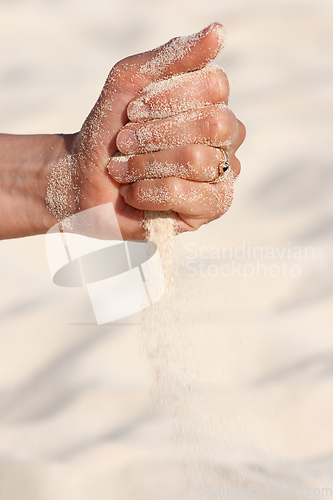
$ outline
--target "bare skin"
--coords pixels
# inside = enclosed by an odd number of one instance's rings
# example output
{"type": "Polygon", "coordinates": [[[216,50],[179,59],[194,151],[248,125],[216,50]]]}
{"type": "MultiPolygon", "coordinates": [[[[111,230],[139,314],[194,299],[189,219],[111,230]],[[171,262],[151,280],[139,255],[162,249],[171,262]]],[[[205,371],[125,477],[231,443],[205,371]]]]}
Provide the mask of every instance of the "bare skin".
{"type": "Polygon", "coordinates": [[[218,167],[223,157],[219,147],[228,151],[233,178],[239,174],[240,166],[235,154],[245,137],[245,129],[227,106],[229,89],[227,77],[221,69],[206,67],[216,56],[221,48],[223,31],[221,26],[215,23],[196,36],[188,39],[176,39],[153,51],[130,57],[118,63],[111,71],[100,96],[79,133],[65,136],[0,136],[0,221],[0,238],[10,238],[44,233],[58,221],[47,210],[45,199],[48,177],[55,165],[68,158],[75,173],[68,207],[71,214],[110,202],[114,204],[120,229],[124,239],[143,239],[145,235],[142,226],[143,210],[173,210],[181,231],[193,230],[218,217],[231,205],[231,182],[207,183],[218,176],[218,167]],[[120,162],[112,158],[120,153],[133,155],[126,161],[120,162]],[[174,46],[182,48],[182,57],[175,56],[174,46]],[[160,82],[161,87],[151,91],[149,84],[160,82]],[[165,93],[165,79],[171,77],[172,81],[165,93]]]}

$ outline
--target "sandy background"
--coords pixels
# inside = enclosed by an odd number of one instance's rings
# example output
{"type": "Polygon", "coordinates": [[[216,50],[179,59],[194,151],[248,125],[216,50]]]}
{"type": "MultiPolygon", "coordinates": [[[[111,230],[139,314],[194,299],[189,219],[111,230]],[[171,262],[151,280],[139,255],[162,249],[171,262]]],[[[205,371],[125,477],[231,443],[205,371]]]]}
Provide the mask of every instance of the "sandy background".
{"type": "MultiPolygon", "coordinates": [[[[66,1],[0,0],[0,117],[1,131],[11,133],[71,132],[78,130],[97,97],[110,68],[119,58],[155,47],[176,35],[194,33],[215,19],[225,24],[229,35],[227,48],[217,61],[228,73],[231,85],[230,106],[247,126],[248,137],[239,154],[243,167],[232,208],[225,217],[194,234],[182,236],[184,294],[192,305],[193,345],[198,376],[192,414],[188,416],[214,444],[214,450],[204,458],[216,475],[206,487],[276,485],[300,489],[302,498],[327,496],[322,488],[333,488],[333,337],[332,167],[333,7],[332,0],[182,0],[162,2],[145,1],[66,1]],[[244,265],[256,265],[256,260],[242,257],[241,248],[276,247],[274,259],[262,258],[260,271],[244,281],[244,265]],[[231,258],[222,259],[222,248],[231,246],[238,269],[231,278],[213,275],[231,258]],[[282,276],[283,262],[292,271],[300,276],[282,276]],[[299,254],[287,259],[285,252],[296,247],[299,254]]],[[[49,277],[43,236],[0,242],[0,500],[168,500],[181,498],[182,481],[181,452],[170,440],[172,424],[162,415],[152,412],[149,401],[150,374],[139,343],[140,316],[97,328],[85,290],[55,287],[49,277]]],[[[208,498],[208,490],[196,490],[198,498],[208,498]]]]}

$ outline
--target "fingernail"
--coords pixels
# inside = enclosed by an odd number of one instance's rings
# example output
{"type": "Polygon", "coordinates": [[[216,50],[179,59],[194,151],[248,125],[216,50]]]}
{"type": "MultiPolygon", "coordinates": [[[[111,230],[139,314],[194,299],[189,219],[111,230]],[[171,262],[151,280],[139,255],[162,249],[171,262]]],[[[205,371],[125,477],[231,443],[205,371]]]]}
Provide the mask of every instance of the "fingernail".
{"type": "Polygon", "coordinates": [[[212,23],[206,26],[201,30],[197,33],[198,35],[203,34],[206,32],[209,32],[212,28],[214,23],[212,23]]]}
{"type": "Polygon", "coordinates": [[[133,153],[137,150],[138,146],[138,142],[135,134],[134,131],[130,130],[123,130],[118,134],[117,139],[117,146],[119,150],[123,153],[127,154],[129,153],[133,153]]]}
{"type": "Polygon", "coordinates": [[[124,185],[119,188],[119,194],[125,199],[126,199],[128,191],[130,187],[130,185],[124,185]]]}
{"type": "Polygon", "coordinates": [[[128,157],[124,156],[114,156],[110,161],[107,168],[111,176],[117,180],[117,178],[121,178],[121,179],[125,178],[128,170],[128,157]]]}
{"type": "Polygon", "coordinates": [[[224,26],[220,24],[218,24],[215,28],[217,33],[218,39],[218,51],[220,52],[225,47],[227,40],[227,34],[226,30],[224,26]]]}
{"type": "Polygon", "coordinates": [[[225,47],[227,36],[226,30],[223,25],[220,24],[215,22],[205,27],[202,31],[197,34],[201,36],[206,35],[210,32],[214,31],[216,32],[218,39],[218,45],[216,53],[216,55],[225,47]]]}
{"type": "Polygon", "coordinates": [[[216,24],[217,23],[212,23],[206,26],[200,31],[196,34],[199,36],[207,35],[209,32],[213,30],[216,24]]]}
{"type": "Polygon", "coordinates": [[[132,121],[137,121],[145,119],[149,119],[150,115],[150,110],[148,106],[144,101],[140,100],[138,100],[131,102],[128,106],[127,110],[128,118],[132,121]]]}

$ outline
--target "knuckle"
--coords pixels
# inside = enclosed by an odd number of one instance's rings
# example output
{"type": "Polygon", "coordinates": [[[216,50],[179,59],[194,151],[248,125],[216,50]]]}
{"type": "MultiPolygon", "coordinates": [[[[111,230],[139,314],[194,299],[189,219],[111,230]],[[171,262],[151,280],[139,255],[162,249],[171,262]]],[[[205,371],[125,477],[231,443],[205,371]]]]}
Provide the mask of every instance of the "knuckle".
{"type": "Polygon", "coordinates": [[[179,200],[183,199],[184,193],[183,186],[184,179],[177,177],[165,178],[161,187],[162,192],[163,190],[165,202],[170,206],[170,204],[173,205],[179,203],[179,200]]]}
{"type": "Polygon", "coordinates": [[[243,143],[246,137],[246,128],[242,122],[240,121],[238,121],[239,129],[240,145],[243,143]]]}
{"type": "Polygon", "coordinates": [[[117,62],[113,67],[109,73],[107,78],[107,82],[108,84],[117,83],[120,81],[124,67],[125,65],[126,67],[126,58],[122,60],[117,62]]]}
{"type": "Polygon", "coordinates": [[[236,179],[238,177],[241,171],[241,164],[239,160],[235,157],[232,163],[232,167],[233,173],[236,179]]]}
{"type": "Polygon", "coordinates": [[[106,82],[107,87],[112,86],[121,87],[123,84],[125,79],[129,79],[133,77],[132,76],[134,70],[133,63],[134,56],[129,56],[117,62],[113,67],[109,73],[106,82]]]}
{"type": "Polygon", "coordinates": [[[137,155],[128,160],[128,169],[125,175],[127,182],[131,182],[132,183],[137,181],[141,179],[143,175],[142,175],[144,170],[143,163],[141,157],[141,155],[137,155]]]}
{"type": "Polygon", "coordinates": [[[137,201],[141,201],[143,192],[142,186],[140,182],[135,182],[137,183],[132,184],[130,189],[129,192],[132,199],[133,200],[137,201]]]}
{"type": "Polygon", "coordinates": [[[204,160],[203,147],[200,145],[193,145],[190,147],[186,148],[186,150],[184,154],[184,166],[188,168],[189,171],[195,169],[202,164],[204,160]]]}
{"type": "Polygon", "coordinates": [[[176,177],[169,177],[164,180],[164,189],[169,195],[169,199],[173,200],[178,198],[182,190],[182,183],[180,178],[176,177]]]}
{"type": "Polygon", "coordinates": [[[221,146],[224,140],[229,134],[230,127],[228,115],[224,113],[218,112],[216,111],[209,114],[205,121],[205,132],[208,139],[208,143],[213,146],[217,147],[221,146]]]}
{"type": "Polygon", "coordinates": [[[230,88],[228,79],[226,74],[223,69],[218,67],[214,67],[212,71],[207,74],[207,83],[208,93],[213,103],[216,103],[224,101],[229,97],[230,88]]]}

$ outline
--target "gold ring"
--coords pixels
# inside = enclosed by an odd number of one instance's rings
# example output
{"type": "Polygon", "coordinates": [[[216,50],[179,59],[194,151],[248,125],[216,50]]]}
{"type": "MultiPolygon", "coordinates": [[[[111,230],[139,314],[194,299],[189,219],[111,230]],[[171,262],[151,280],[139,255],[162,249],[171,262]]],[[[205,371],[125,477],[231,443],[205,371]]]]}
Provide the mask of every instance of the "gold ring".
{"type": "Polygon", "coordinates": [[[219,163],[218,168],[218,177],[214,180],[207,182],[213,184],[218,183],[222,181],[225,173],[229,168],[230,167],[229,163],[229,159],[228,154],[227,152],[221,149],[221,150],[224,154],[224,159],[219,163]]]}

